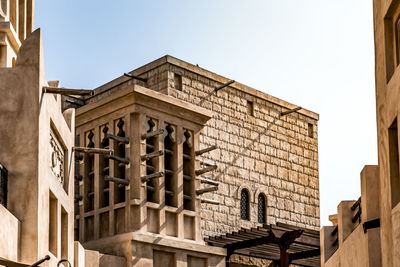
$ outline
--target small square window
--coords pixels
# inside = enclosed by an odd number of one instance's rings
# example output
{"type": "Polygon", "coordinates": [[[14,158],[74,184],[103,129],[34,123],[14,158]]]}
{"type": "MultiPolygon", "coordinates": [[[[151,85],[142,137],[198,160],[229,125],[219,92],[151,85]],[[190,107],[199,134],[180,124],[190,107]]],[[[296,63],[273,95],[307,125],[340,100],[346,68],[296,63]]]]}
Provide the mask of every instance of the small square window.
{"type": "Polygon", "coordinates": [[[247,114],[251,116],[254,116],[254,106],[252,101],[247,101],[247,114]]]}
{"type": "Polygon", "coordinates": [[[174,76],[174,88],[177,90],[182,91],[182,76],[178,74],[175,73],[174,76]]]}

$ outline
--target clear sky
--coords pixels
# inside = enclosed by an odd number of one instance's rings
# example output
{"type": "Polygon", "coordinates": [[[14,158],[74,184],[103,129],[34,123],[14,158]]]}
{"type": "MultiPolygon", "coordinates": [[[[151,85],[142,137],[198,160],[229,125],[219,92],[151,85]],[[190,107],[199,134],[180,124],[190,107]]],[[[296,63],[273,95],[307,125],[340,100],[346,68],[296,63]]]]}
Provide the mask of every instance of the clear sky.
{"type": "Polygon", "coordinates": [[[250,86],[269,94],[301,106],[320,114],[319,129],[319,148],[321,225],[328,225],[328,215],[335,213],[340,200],[358,199],[360,193],[359,174],[365,164],[377,164],[374,75],[374,58],[372,1],[352,0],[265,0],[261,1],[217,0],[190,1],[186,0],[148,1],[120,0],[116,1],[92,0],[36,0],[35,27],[41,27],[43,36],[47,80],[60,80],[63,87],[94,88],[122,74],[167,54],[174,56],[250,86]]]}

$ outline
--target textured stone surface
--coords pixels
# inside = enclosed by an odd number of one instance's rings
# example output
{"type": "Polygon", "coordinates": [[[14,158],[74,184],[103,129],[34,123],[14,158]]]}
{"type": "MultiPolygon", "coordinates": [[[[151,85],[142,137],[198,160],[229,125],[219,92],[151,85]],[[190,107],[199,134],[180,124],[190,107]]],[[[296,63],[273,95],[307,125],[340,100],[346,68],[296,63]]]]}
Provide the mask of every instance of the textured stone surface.
{"type": "Polygon", "coordinates": [[[215,144],[220,148],[198,158],[202,161],[218,164],[218,169],[206,177],[221,182],[218,191],[203,196],[219,201],[221,205],[202,204],[202,227],[204,236],[214,235],[224,232],[228,232],[243,227],[257,226],[257,194],[265,193],[267,201],[267,223],[283,222],[315,230],[319,229],[319,192],[317,116],[294,113],[280,117],[280,112],[288,110],[280,101],[266,101],[273,98],[260,92],[263,97],[255,96],[253,91],[242,85],[227,87],[215,93],[211,93],[214,88],[221,85],[214,76],[220,76],[173,58],[178,64],[165,63],[153,68],[148,72],[144,72],[141,76],[149,78],[148,86],[152,89],[166,93],[177,98],[213,111],[213,117],[207,124],[200,138],[201,149],[215,144]],[[238,188],[244,184],[252,196],[250,207],[251,222],[240,220],[240,205],[238,188]],[[247,100],[253,102],[254,116],[247,114],[247,100]],[[174,75],[181,75],[182,85],[175,85],[174,75]],[[313,128],[313,137],[309,137],[308,132],[309,123],[313,128]]]}

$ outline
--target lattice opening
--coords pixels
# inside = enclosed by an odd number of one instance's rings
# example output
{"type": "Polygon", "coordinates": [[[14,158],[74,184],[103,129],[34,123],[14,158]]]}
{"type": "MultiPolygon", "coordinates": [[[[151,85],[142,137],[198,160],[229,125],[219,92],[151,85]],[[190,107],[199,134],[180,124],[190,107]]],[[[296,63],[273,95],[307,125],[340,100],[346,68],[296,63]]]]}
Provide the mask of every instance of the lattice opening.
{"type": "Polygon", "coordinates": [[[195,210],[194,199],[194,193],[195,187],[194,189],[193,168],[194,162],[193,158],[193,154],[192,135],[190,131],[186,130],[184,133],[183,154],[183,191],[184,209],[191,210],[195,210]]]}
{"type": "MultiPolygon", "coordinates": [[[[159,181],[156,179],[150,179],[152,180],[146,182],[147,200],[149,202],[151,202],[158,203],[156,195],[156,192],[158,188],[157,182],[159,181]]],[[[152,136],[154,137],[147,138],[146,141],[146,154],[148,154],[156,151],[157,145],[157,140],[158,142],[157,136],[152,136]]],[[[152,158],[148,160],[146,160],[146,173],[147,175],[155,173],[157,169],[157,158],[152,158]]],[[[150,118],[147,122],[149,126],[148,133],[154,131],[155,129],[155,122],[151,119],[150,118]]]]}
{"type": "MultiPolygon", "coordinates": [[[[85,200],[84,202],[85,212],[90,211],[94,209],[94,154],[85,154],[84,157],[85,179],[84,183],[85,191],[85,200]]],[[[95,146],[93,139],[94,135],[93,130],[90,130],[88,134],[87,135],[87,147],[94,148],[95,146]]]]}
{"type": "MultiPolygon", "coordinates": [[[[109,181],[105,181],[104,178],[106,175],[110,175],[109,168],[110,170],[110,160],[107,158],[102,154],[100,154],[99,157],[99,171],[100,175],[99,180],[99,191],[101,195],[99,197],[100,202],[99,204],[100,208],[104,207],[109,206],[109,195],[110,185],[109,181]]],[[[109,149],[109,139],[107,136],[109,129],[108,125],[104,125],[101,130],[102,133],[100,147],[101,145],[101,148],[109,149]]]]}
{"type": "Polygon", "coordinates": [[[176,174],[175,175],[176,169],[175,165],[176,161],[176,152],[175,139],[173,135],[174,129],[169,123],[166,127],[167,134],[164,139],[164,169],[165,177],[164,181],[165,185],[165,201],[167,206],[171,206],[175,207],[177,206],[176,199],[176,174]]]}
{"type": "MultiPolygon", "coordinates": [[[[114,203],[118,203],[125,202],[125,185],[121,184],[114,183],[114,203]]],[[[126,179],[126,167],[125,163],[115,161],[114,169],[114,173],[115,177],[123,179],[126,179]]],[[[114,142],[114,155],[123,158],[125,158],[126,154],[126,145],[123,143],[114,142]]],[[[117,136],[121,137],[125,137],[126,135],[124,128],[125,123],[123,119],[122,118],[118,120],[117,125],[117,136]]]]}

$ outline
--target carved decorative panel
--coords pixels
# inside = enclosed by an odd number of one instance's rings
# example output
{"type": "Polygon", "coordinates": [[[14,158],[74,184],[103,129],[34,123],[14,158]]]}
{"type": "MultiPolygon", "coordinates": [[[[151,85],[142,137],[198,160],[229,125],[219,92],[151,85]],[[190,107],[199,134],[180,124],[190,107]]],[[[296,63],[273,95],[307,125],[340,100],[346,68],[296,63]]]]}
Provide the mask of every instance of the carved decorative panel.
{"type": "Polygon", "coordinates": [[[55,131],[51,130],[50,135],[50,144],[51,148],[50,153],[50,167],[53,173],[62,185],[63,183],[64,185],[64,156],[65,152],[63,147],[57,136],[54,132],[55,131]]]}

